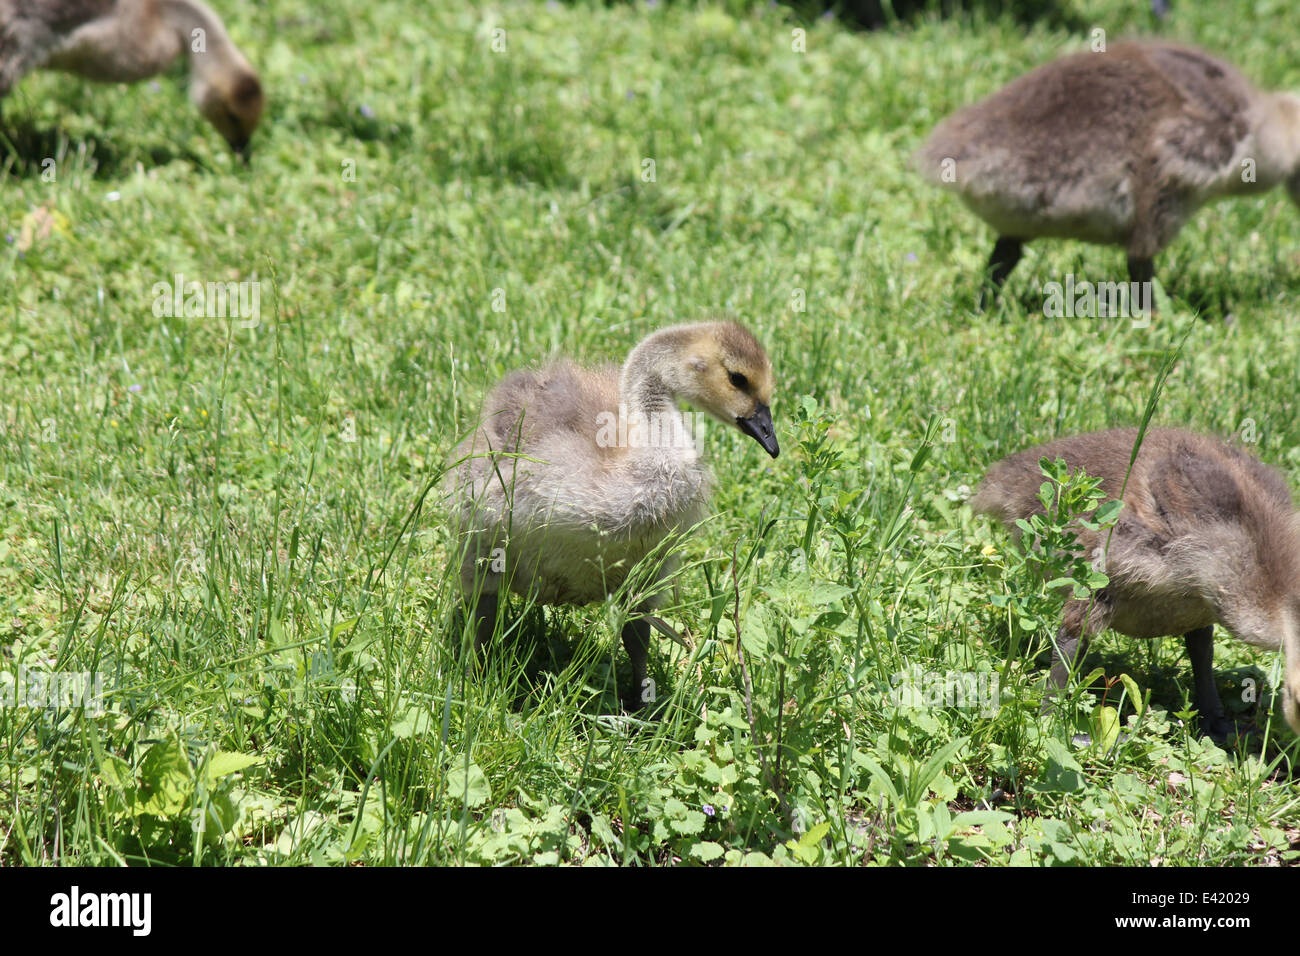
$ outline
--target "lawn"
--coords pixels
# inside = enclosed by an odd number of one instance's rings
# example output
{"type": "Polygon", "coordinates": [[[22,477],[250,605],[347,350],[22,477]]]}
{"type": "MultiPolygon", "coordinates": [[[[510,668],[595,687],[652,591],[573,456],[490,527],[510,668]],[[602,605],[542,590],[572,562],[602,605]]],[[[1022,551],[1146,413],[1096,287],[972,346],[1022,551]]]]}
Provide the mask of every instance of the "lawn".
{"type": "MultiPolygon", "coordinates": [[[[186,101],[183,68],[134,86],[97,86],[52,73],[28,76],[2,105],[0,180],[0,693],[50,672],[99,678],[103,692],[87,707],[0,707],[0,864],[550,864],[1273,865],[1294,863],[1300,832],[1295,739],[1271,704],[1281,659],[1219,636],[1216,671],[1228,711],[1259,725],[1251,743],[1226,752],[1193,732],[1191,672],[1180,641],[1101,636],[1082,669],[1105,675],[1041,716],[1041,686],[1060,603],[1025,568],[1010,538],[964,504],[992,460],[1063,433],[1151,421],[1242,439],[1300,488],[1299,214],[1281,191],[1204,208],[1156,265],[1171,300],[1154,321],[1044,317],[1042,284],[1069,276],[1121,279],[1121,251],[1064,242],[1031,245],[999,310],[972,309],[993,235],[955,200],[919,180],[908,157],[938,119],[1057,54],[1156,27],[1145,2],[1076,0],[1047,25],[973,13],[864,32],[763,4],[413,3],[215,0],[236,41],[262,75],[270,105],[245,169],[186,101]],[[721,313],[749,324],[773,356],[779,460],[736,431],[709,427],[706,445],[718,479],[711,517],[684,543],[663,616],[684,638],[651,647],[659,708],[645,720],[621,714],[615,680],[629,666],[616,636],[629,602],[545,610],[513,602],[522,639],[483,673],[470,669],[443,471],[487,389],[507,371],[558,354],[615,362],[653,328],[721,313]],[[237,315],[174,307],[176,283],[249,283],[237,315]]],[[[1286,0],[1177,1],[1160,31],[1219,52],[1264,87],[1300,89],[1300,65],[1278,38],[1300,35],[1300,9],[1286,0]]]]}

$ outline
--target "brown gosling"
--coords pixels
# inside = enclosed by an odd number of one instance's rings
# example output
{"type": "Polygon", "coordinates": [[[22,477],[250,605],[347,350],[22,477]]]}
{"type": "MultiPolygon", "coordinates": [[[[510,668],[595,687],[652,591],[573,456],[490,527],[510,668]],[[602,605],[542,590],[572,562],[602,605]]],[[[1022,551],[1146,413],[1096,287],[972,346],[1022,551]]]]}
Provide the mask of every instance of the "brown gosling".
{"type": "MultiPolygon", "coordinates": [[[[466,537],[461,579],[467,603],[476,606],[476,638],[481,650],[493,635],[501,589],[532,596],[542,604],[586,604],[604,599],[622,585],[632,569],[670,537],[687,531],[703,517],[713,478],[695,443],[695,431],[676,403],[682,399],[755,439],[774,458],[780,453],[770,412],[773,388],[772,368],[764,348],[748,330],[730,321],[666,327],[635,346],[622,367],[583,368],[564,358],[537,369],[513,371],[486,397],[481,426],[458,450],[453,484],[461,531],[466,537]]],[[[622,630],[622,640],[632,662],[635,709],[650,701],[646,671],[653,599],[648,599],[622,630]]],[[[663,580],[673,567],[656,552],[656,580],[663,580]]]]}
{"type": "Polygon", "coordinates": [[[1234,731],[1224,714],[1212,671],[1213,627],[1217,622],[1244,643],[1284,652],[1283,712],[1293,731],[1300,732],[1300,526],[1286,481],[1279,472],[1220,440],[1177,429],[1153,429],[1145,435],[1130,474],[1129,461],[1139,433],[1131,428],[1073,436],[1022,451],[993,465],[971,503],[975,511],[995,517],[1014,531],[1014,521],[1043,511],[1037,495],[1043,480],[1038,461],[1058,459],[1103,480],[1103,489],[1112,500],[1123,494],[1124,506],[1111,534],[1076,528],[1082,548],[1108,576],[1110,583],[1087,600],[1067,600],[1056,641],[1049,683],[1059,690],[1091,637],[1108,627],[1131,637],[1148,638],[1182,634],[1192,666],[1196,706],[1203,731],[1222,742],[1234,731]]]}
{"type": "Polygon", "coordinates": [[[133,82],[160,73],[184,52],[189,58],[192,73],[191,96],[201,113],[239,155],[246,159],[249,142],[264,110],[264,94],[257,74],[231,40],[219,16],[199,0],[0,0],[0,99],[27,73],[42,68],[63,71],[101,82],[133,82]]]}
{"type": "Polygon", "coordinates": [[[979,297],[981,310],[998,291],[1022,255],[1024,242],[1040,238],[1066,238],[1126,248],[1130,282],[1147,283],[1154,277],[1153,260],[1201,205],[1220,197],[1264,192],[1284,181],[1291,198],[1300,205],[1300,96],[1258,91],[1232,66],[1199,50],[1162,41],[1116,43],[1103,52],[1072,54],[1036,69],[941,122],[913,159],[922,175],[956,194],[998,233],[987,268],[989,283],[979,297]]]}

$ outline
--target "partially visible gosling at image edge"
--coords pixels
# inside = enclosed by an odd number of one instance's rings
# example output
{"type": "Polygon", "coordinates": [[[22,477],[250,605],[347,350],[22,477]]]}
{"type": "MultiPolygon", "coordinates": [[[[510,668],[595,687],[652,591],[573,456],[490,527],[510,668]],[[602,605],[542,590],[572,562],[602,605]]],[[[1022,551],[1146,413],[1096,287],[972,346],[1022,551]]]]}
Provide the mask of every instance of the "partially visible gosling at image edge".
{"type": "Polygon", "coordinates": [[[1122,498],[1124,505],[1111,531],[1075,528],[1082,551],[1108,574],[1109,583],[1087,600],[1067,600],[1054,648],[1050,685],[1059,690],[1091,637],[1107,628],[1139,639],[1183,634],[1192,669],[1196,705],[1202,730],[1218,741],[1226,741],[1235,729],[1225,717],[1213,674],[1213,626],[1219,624],[1244,643],[1271,650],[1281,649],[1284,655],[1283,712],[1291,728],[1300,734],[1300,523],[1284,476],[1247,453],[1220,440],[1179,429],[1153,429],[1146,434],[1129,470],[1139,430],[1126,428],[1067,437],[1011,455],[991,466],[970,506],[977,512],[991,515],[1018,534],[1015,521],[1042,513],[1040,459],[1063,459],[1069,467],[1102,479],[1102,488],[1110,499],[1122,498]]]}
{"type": "MultiPolygon", "coordinates": [[[[694,430],[676,403],[685,401],[756,440],[773,459],[780,453],[770,412],[774,384],[770,360],[751,332],[730,321],[673,326],[652,334],[633,349],[623,367],[584,368],[562,358],[537,369],[513,371],[486,397],[480,427],[457,451],[453,490],[465,547],[461,580],[467,604],[475,605],[480,650],[494,634],[500,590],[532,595],[542,604],[584,604],[602,600],[621,586],[632,568],[671,536],[687,531],[704,516],[713,478],[696,445],[694,430]]],[[[623,629],[622,639],[631,660],[637,708],[644,703],[650,624],[646,616],[655,603],[648,599],[623,629]]],[[[667,560],[655,572],[661,581],[673,568],[667,560]]]]}
{"type": "Polygon", "coordinates": [[[925,178],[955,193],[998,234],[988,265],[990,285],[980,296],[981,310],[994,297],[1021,257],[1026,241],[1054,237],[1122,247],[1127,251],[1130,282],[1149,282],[1154,276],[1154,257],[1167,246],[1201,205],[1218,197],[1260,193],[1284,182],[1292,200],[1300,205],[1300,96],[1256,90],[1234,67],[1200,50],[1163,41],[1113,43],[1105,52],[1084,52],[1063,57],[1018,78],[984,100],[963,109],[941,122],[913,158],[925,178]]]}
{"type": "Polygon", "coordinates": [[[134,82],[162,72],[183,53],[188,57],[192,75],[191,98],[203,116],[219,132],[235,152],[246,159],[250,137],[260,121],[266,100],[257,74],[230,38],[220,17],[200,0],[0,0],[0,99],[24,76],[36,69],[60,70],[99,82],[134,82]]]}

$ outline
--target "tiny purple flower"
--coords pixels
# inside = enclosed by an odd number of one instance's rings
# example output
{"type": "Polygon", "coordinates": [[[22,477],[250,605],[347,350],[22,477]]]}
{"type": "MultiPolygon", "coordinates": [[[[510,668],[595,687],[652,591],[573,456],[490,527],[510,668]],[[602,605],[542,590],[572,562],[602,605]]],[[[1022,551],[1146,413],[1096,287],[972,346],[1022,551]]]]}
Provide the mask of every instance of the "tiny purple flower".
{"type": "Polygon", "coordinates": [[[835,14],[833,10],[828,9],[818,18],[825,21],[830,21],[835,19],[835,14]]]}
{"type": "Polygon", "coordinates": [[[645,0],[645,3],[648,8],[657,8],[659,5],[659,0],[645,0]]]}
{"type": "Polygon", "coordinates": [[[711,817],[715,815],[716,811],[714,807],[709,804],[704,804],[702,809],[706,816],[711,817]]]}
{"type": "Polygon", "coordinates": [[[363,103],[359,108],[359,110],[362,116],[367,119],[374,119],[376,114],[372,107],[363,103]]]}
{"type": "Polygon", "coordinates": [[[142,384],[137,383],[129,386],[127,391],[134,392],[141,392],[143,387],[142,384]]]}
{"type": "Polygon", "coordinates": [[[906,257],[907,261],[912,262],[918,261],[918,257],[916,253],[912,252],[909,252],[906,257]]]}
{"type": "Polygon", "coordinates": [[[159,82],[155,81],[151,81],[148,85],[148,89],[152,92],[158,92],[161,90],[161,86],[159,82]]]}
{"type": "Polygon", "coordinates": [[[12,234],[5,234],[5,242],[11,244],[15,241],[15,236],[12,234]]]}

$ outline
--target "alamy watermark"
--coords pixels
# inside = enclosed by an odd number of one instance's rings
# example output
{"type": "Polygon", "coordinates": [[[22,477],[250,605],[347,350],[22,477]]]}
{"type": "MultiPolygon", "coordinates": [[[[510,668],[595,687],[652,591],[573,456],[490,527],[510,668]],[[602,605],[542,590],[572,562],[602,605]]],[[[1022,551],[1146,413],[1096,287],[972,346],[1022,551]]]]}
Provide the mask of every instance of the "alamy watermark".
{"type": "Polygon", "coordinates": [[[701,450],[704,434],[704,414],[673,409],[661,412],[646,413],[636,409],[629,410],[625,404],[620,404],[617,412],[603,411],[596,415],[596,446],[603,448],[668,448],[701,450]]]}
{"type": "Polygon", "coordinates": [[[188,317],[239,319],[242,328],[256,328],[260,323],[260,281],[254,280],[215,282],[187,281],[183,273],[175,273],[171,281],[160,281],[152,286],[153,304],[152,308],[155,318],[177,318],[188,317]]]}
{"type": "Polygon", "coordinates": [[[1001,688],[999,675],[994,672],[950,671],[940,672],[923,670],[919,665],[914,665],[891,676],[889,694],[895,706],[902,708],[923,709],[953,708],[963,710],[978,710],[982,717],[994,717],[1000,709],[1001,688]]]}
{"type": "Polygon", "coordinates": [[[136,937],[149,936],[151,931],[152,895],[148,892],[84,892],[74,883],[66,893],[55,893],[50,898],[50,926],[58,928],[98,927],[114,927],[129,928],[136,937]]]}
{"type": "Polygon", "coordinates": [[[88,715],[99,716],[104,713],[104,685],[102,675],[88,672],[55,672],[30,670],[20,665],[16,678],[9,672],[0,673],[0,707],[53,710],[83,708],[88,715]]]}
{"type": "Polygon", "coordinates": [[[1042,287],[1044,298],[1043,314],[1050,318],[1131,318],[1134,328],[1145,328],[1150,324],[1153,302],[1152,282],[1148,281],[1136,282],[1093,282],[1078,279],[1072,274],[1066,274],[1064,283],[1047,281],[1042,287]]]}

